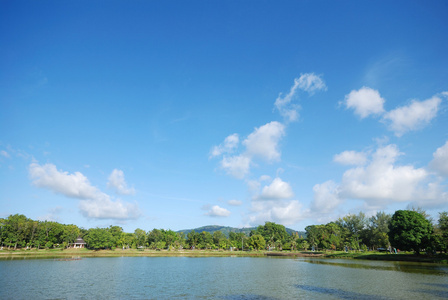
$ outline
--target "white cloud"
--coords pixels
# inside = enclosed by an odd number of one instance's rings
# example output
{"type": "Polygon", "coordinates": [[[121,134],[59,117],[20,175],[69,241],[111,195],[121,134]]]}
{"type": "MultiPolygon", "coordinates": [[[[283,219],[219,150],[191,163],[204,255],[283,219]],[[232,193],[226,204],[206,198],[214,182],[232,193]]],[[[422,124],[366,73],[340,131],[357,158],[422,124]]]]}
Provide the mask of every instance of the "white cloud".
{"type": "Polygon", "coordinates": [[[0,155],[5,157],[8,158],[10,157],[9,153],[4,150],[2,150],[1,152],[0,150],[0,155]]]}
{"type": "Polygon", "coordinates": [[[420,129],[427,124],[436,116],[441,102],[441,98],[434,96],[426,101],[421,101],[413,100],[410,105],[406,106],[399,107],[389,112],[385,113],[383,117],[383,121],[389,122],[389,130],[394,131],[396,136],[401,136],[405,133],[412,130],[420,129]]]}
{"type": "Polygon", "coordinates": [[[343,151],[343,152],[334,156],[333,161],[344,165],[363,165],[366,163],[367,159],[366,154],[363,152],[349,151],[343,151]]]}
{"type": "Polygon", "coordinates": [[[246,146],[247,152],[250,156],[254,156],[259,157],[268,161],[274,161],[279,160],[281,155],[278,149],[278,143],[285,133],[284,129],[285,129],[284,125],[275,121],[273,121],[255,129],[242,143],[246,146]]]}
{"type": "Polygon", "coordinates": [[[219,156],[225,153],[232,153],[238,146],[239,142],[239,138],[238,134],[235,133],[226,137],[223,143],[217,146],[214,146],[211,151],[210,156],[211,157],[219,156]]]}
{"type": "Polygon", "coordinates": [[[275,178],[270,185],[264,186],[262,190],[260,195],[257,196],[253,199],[258,200],[274,200],[287,199],[291,198],[295,195],[294,194],[291,187],[288,183],[283,181],[279,178],[275,178]]]}
{"type": "Polygon", "coordinates": [[[89,180],[82,173],[76,172],[70,175],[68,172],[58,171],[55,165],[51,164],[40,165],[37,163],[31,163],[29,167],[29,174],[32,181],[35,186],[48,189],[56,193],[72,198],[81,199],[79,206],[82,214],[87,217],[105,219],[134,219],[139,217],[140,213],[137,205],[122,203],[120,200],[112,201],[109,195],[106,194],[90,184],[89,180]]]}
{"type": "Polygon", "coordinates": [[[296,223],[303,219],[302,205],[296,200],[289,201],[273,201],[253,202],[253,207],[254,214],[249,217],[249,224],[253,226],[259,225],[265,223],[263,222],[269,221],[284,225],[291,225],[296,223]]]}
{"type": "MultiPolygon", "coordinates": [[[[249,173],[252,160],[256,157],[261,158],[269,162],[280,159],[280,153],[278,149],[278,144],[281,138],[284,134],[284,125],[278,122],[273,121],[255,129],[243,142],[246,149],[242,154],[231,156],[224,156],[220,162],[221,168],[225,170],[228,174],[236,178],[241,179],[245,177],[249,173]]],[[[234,134],[226,138],[226,141],[221,145],[212,149],[212,156],[219,155],[225,152],[229,152],[235,148],[238,142],[238,136],[234,134]]]]}
{"type": "MultiPolygon", "coordinates": [[[[384,210],[389,205],[406,202],[420,207],[429,208],[444,207],[448,201],[448,193],[442,179],[434,176],[424,168],[417,168],[411,165],[397,165],[397,160],[402,154],[396,145],[381,146],[371,154],[365,166],[358,166],[347,170],[343,175],[340,184],[335,183],[331,180],[314,186],[314,199],[311,205],[312,213],[323,213],[328,214],[335,210],[341,203],[348,199],[364,201],[364,206],[376,210],[384,210]]],[[[443,146],[437,149],[433,155],[435,159],[428,165],[433,169],[437,170],[441,176],[448,175],[448,142],[443,146]]]]}
{"type": "Polygon", "coordinates": [[[448,140],[444,145],[438,148],[433,154],[433,159],[430,163],[430,168],[437,171],[440,175],[444,177],[448,177],[448,140]]]}
{"type": "Polygon", "coordinates": [[[382,114],[384,111],[383,105],[385,101],[380,95],[378,91],[367,87],[360,88],[362,89],[352,91],[347,95],[345,97],[344,103],[347,109],[354,109],[355,113],[362,119],[370,115],[375,115],[382,114]]]}
{"type": "Polygon", "coordinates": [[[295,97],[299,88],[311,94],[318,90],[326,90],[327,88],[322,78],[318,76],[313,73],[302,74],[299,78],[294,78],[294,84],[291,88],[288,94],[282,97],[282,93],[278,96],[274,104],[278,111],[286,120],[290,121],[294,121],[298,120],[298,111],[301,107],[297,104],[291,103],[295,97]]]}
{"type": "Polygon", "coordinates": [[[56,193],[62,194],[68,197],[82,199],[96,198],[104,195],[107,196],[95,187],[91,185],[87,178],[82,173],[78,172],[71,174],[57,170],[55,165],[51,164],[40,165],[36,163],[31,163],[29,167],[29,175],[33,180],[33,184],[39,187],[47,188],[56,193]]]}
{"type": "Polygon", "coordinates": [[[133,188],[128,188],[126,182],[124,178],[124,174],[122,170],[114,169],[110,175],[108,179],[109,180],[107,184],[108,187],[114,189],[116,193],[123,195],[131,195],[135,193],[135,189],[133,188]]]}
{"type": "Polygon", "coordinates": [[[234,206],[238,206],[242,205],[242,201],[233,199],[231,200],[230,200],[226,203],[229,205],[234,206]]]}
{"type": "Polygon", "coordinates": [[[420,184],[427,178],[428,173],[422,168],[417,169],[410,165],[404,166],[394,166],[395,162],[398,156],[402,154],[395,145],[389,145],[378,149],[373,155],[371,162],[365,167],[358,167],[347,170],[343,175],[341,184],[339,188],[340,192],[339,195],[344,198],[359,199],[370,201],[412,201],[422,196],[422,192],[419,188],[420,184]]]}
{"type": "Polygon", "coordinates": [[[313,188],[314,193],[314,197],[311,206],[313,212],[325,213],[329,213],[333,211],[338,205],[342,203],[342,199],[339,198],[338,191],[338,185],[334,182],[330,180],[321,184],[316,184],[313,188]]]}
{"type": "Polygon", "coordinates": [[[249,173],[251,158],[247,156],[243,155],[227,157],[226,156],[222,159],[221,163],[221,167],[230,175],[234,176],[235,178],[242,179],[243,177],[249,173]]]}
{"type": "Polygon", "coordinates": [[[213,205],[210,210],[204,215],[207,215],[213,217],[228,217],[231,213],[231,212],[224,208],[217,206],[219,205],[213,205]]]}

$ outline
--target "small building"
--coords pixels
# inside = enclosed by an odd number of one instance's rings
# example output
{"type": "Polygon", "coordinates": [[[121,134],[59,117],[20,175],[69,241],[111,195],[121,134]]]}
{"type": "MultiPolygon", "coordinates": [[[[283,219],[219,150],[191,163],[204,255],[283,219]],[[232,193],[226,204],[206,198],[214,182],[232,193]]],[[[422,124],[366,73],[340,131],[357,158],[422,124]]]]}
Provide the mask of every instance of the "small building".
{"type": "Polygon", "coordinates": [[[86,246],[86,242],[80,237],[78,237],[72,245],[73,248],[85,248],[86,246]]]}

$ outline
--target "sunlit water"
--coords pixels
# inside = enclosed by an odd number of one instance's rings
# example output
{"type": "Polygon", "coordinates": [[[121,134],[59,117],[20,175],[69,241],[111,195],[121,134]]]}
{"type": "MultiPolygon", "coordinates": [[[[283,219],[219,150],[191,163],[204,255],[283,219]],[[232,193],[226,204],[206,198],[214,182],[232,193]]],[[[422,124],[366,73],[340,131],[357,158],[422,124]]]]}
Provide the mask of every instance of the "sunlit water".
{"type": "Polygon", "coordinates": [[[448,299],[448,267],[442,265],[331,259],[303,259],[258,257],[205,257],[201,258],[183,257],[116,257],[112,258],[84,258],[80,260],[64,261],[48,259],[0,260],[0,299],[242,299],[413,299],[448,299]]]}

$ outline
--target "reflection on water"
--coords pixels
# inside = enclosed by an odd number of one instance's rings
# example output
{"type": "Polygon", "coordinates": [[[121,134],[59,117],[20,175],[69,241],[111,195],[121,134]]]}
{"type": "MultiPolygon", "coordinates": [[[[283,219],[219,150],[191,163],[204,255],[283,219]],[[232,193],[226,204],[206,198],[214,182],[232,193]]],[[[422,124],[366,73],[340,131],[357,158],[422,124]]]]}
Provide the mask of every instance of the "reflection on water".
{"type": "Polygon", "coordinates": [[[0,260],[0,299],[186,299],[270,300],[287,299],[365,299],[370,300],[393,299],[446,299],[448,295],[448,271],[446,266],[423,264],[411,264],[387,262],[296,258],[240,257],[108,257],[104,258],[83,258],[79,260],[36,259],[16,260],[0,260]]]}
{"type": "Polygon", "coordinates": [[[400,262],[372,261],[367,261],[335,259],[310,259],[306,262],[317,264],[330,265],[330,266],[362,269],[377,270],[395,271],[413,273],[417,273],[435,275],[448,276],[448,266],[432,264],[433,263],[420,263],[406,262],[398,261],[400,262]]]}

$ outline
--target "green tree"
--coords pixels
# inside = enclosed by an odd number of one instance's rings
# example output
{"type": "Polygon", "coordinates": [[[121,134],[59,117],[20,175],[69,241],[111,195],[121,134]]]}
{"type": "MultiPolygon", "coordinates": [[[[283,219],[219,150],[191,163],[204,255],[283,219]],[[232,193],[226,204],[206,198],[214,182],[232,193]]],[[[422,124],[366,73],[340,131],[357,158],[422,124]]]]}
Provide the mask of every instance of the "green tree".
{"type": "Polygon", "coordinates": [[[219,248],[223,249],[227,248],[228,240],[224,234],[220,231],[215,231],[213,234],[213,244],[217,246],[219,248]]]}
{"type": "Polygon", "coordinates": [[[433,232],[433,228],[431,222],[428,220],[421,214],[415,211],[405,210],[398,210],[393,214],[389,227],[389,237],[391,245],[402,250],[407,250],[405,251],[413,250],[418,256],[420,250],[430,246],[431,236],[433,232]]]}
{"type": "Polygon", "coordinates": [[[187,234],[187,242],[191,249],[192,248],[196,248],[197,245],[199,240],[199,233],[197,233],[193,230],[187,234]]]}
{"type": "Polygon", "coordinates": [[[353,248],[360,249],[360,244],[359,240],[361,232],[366,228],[368,221],[364,213],[360,212],[358,215],[350,214],[342,218],[337,220],[336,223],[347,230],[349,234],[348,240],[353,248]]]}
{"type": "Polygon", "coordinates": [[[247,244],[247,239],[248,239],[245,233],[243,232],[236,233],[234,232],[230,232],[229,235],[229,241],[232,247],[234,247],[240,249],[244,249],[244,245],[247,244]]]}
{"type": "Polygon", "coordinates": [[[319,230],[319,229],[317,225],[310,225],[305,228],[307,239],[308,242],[310,246],[316,246],[320,243],[319,230]]]}
{"type": "Polygon", "coordinates": [[[89,229],[84,237],[85,242],[87,243],[88,247],[95,250],[108,248],[111,249],[114,245],[113,241],[113,237],[112,235],[107,228],[96,228],[92,229],[89,229]]]}
{"type": "MultiPolygon", "coordinates": [[[[161,230],[157,229],[153,229],[147,236],[147,242],[150,248],[152,249],[156,249],[157,247],[157,243],[161,241],[165,241],[164,238],[164,232],[161,230]]],[[[159,246],[161,245],[159,244],[158,244],[159,246]]]]}
{"type": "Polygon", "coordinates": [[[256,250],[260,250],[265,248],[266,246],[266,242],[262,235],[258,234],[254,234],[256,235],[253,235],[249,238],[248,243],[249,247],[250,247],[256,250]]]}
{"type": "Polygon", "coordinates": [[[176,247],[174,246],[178,244],[175,242],[179,239],[179,235],[175,232],[171,230],[167,230],[165,231],[164,232],[164,239],[166,243],[167,248],[176,247]]]}
{"type": "Polygon", "coordinates": [[[204,231],[199,234],[199,238],[197,246],[202,249],[208,249],[215,248],[216,246],[213,241],[213,237],[211,233],[206,231],[204,231]]]}
{"type": "Polygon", "coordinates": [[[122,227],[118,226],[114,226],[110,225],[108,229],[108,231],[112,234],[114,247],[121,246],[123,245],[119,243],[121,242],[120,241],[122,236],[123,231],[122,227]]]}
{"type": "Polygon", "coordinates": [[[373,249],[381,247],[386,248],[390,247],[388,232],[389,234],[389,226],[391,218],[391,215],[385,213],[380,211],[374,216],[369,219],[369,223],[364,233],[363,237],[363,241],[367,244],[373,249]]]}
{"type": "Polygon", "coordinates": [[[146,238],[146,232],[142,229],[138,228],[134,230],[135,239],[137,247],[143,247],[145,246],[146,238]]]}
{"type": "Polygon", "coordinates": [[[65,242],[67,246],[68,245],[71,243],[72,243],[80,236],[80,232],[79,228],[75,225],[64,225],[63,228],[62,236],[61,237],[63,242],[65,242]]]}
{"type": "Polygon", "coordinates": [[[258,234],[262,236],[267,244],[271,247],[275,247],[275,244],[278,243],[282,244],[287,242],[289,237],[289,236],[286,230],[285,226],[271,222],[265,222],[265,225],[261,225],[257,227],[257,229],[251,232],[251,236],[254,235],[258,234]]]}
{"type": "Polygon", "coordinates": [[[437,234],[435,237],[435,243],[437,243],[438,249],[439,250],[443,251],[448,254],[448,212],[442,212],[438,214],[440,215],[439,216],[437,228],[437,234]]]}

